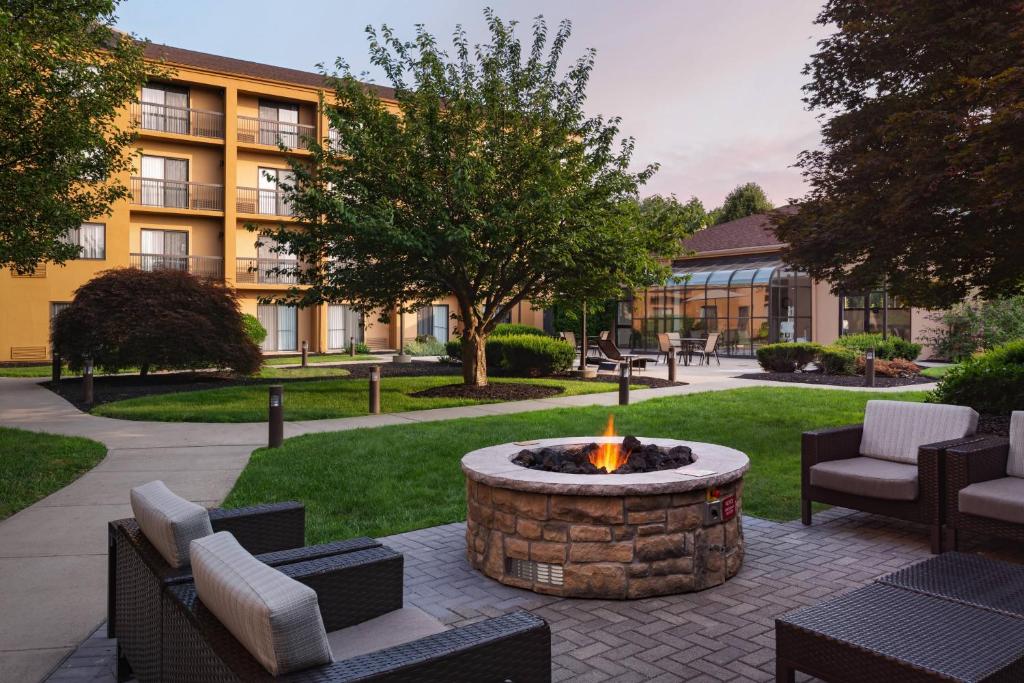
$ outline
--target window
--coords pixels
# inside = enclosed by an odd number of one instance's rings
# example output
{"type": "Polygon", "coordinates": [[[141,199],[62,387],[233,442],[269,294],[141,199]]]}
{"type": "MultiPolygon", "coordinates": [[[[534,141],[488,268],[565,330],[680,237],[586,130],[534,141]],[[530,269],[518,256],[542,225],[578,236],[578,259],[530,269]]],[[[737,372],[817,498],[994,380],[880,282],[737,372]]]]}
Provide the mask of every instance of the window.
{"type": "Polygon", "coordinates": [[[57,315],[71,305],[71,302],[50,302],[50,318],[49,316],[51,331],[52,333],[53,323],[57,315]]]}
{"type": "Polygon", "coordinates": [[[362,315],[346,305],[330,304],[328,308],[328,349],[334,350],[347,349],[351,338],[353,337],[357,343],[363,341],[363,328],[362,315]]]}
{"type": "Polygon", "coordinates": [[[449,305],[433,305],[423,307],[417,311],[417,336],[431,336],[441,342],[447,342],[449,338],[449,305]]]}
{"type": "Polygon", "coordinates": [[[259,104],[259,144],[274,145],[283,144],[288,147],[298,147],[298,105],[294,104],[261,100],[259,104]]]}
{"type": "Polygon", "coordinates": [[[189,99],[189,92],[187,88],[157,83],[143,85],[141,97],[141,127],[145,129],[182,134],[189,134],[189,117],[188,113],[189,99]]]}
{"type": "Polygon", "coordinates": [[[284,191],[278,189],[279,182],[289,186],[294,185],[295,179],[293,171],[285,169],[269,168],[260,167],[258,183],[259,205],[259,213],[263,214],[283,216],[292,216],[292,209],[284,191]]]}
{"type": "Polygon", "coordinates": [[[265,351],[293,351],[298,349],[297,336],[297,310],[296,306],[258,304],[257,309],[257,318],[267,331],[267,336],[260,348],[265,351]]]}
{"type": "Polygon", "coordinates": [[[66,243],[78,245],[80,249],[79,259],[87,259],[100,260],[105,259],[105,224],[99,223],[83,223],[79,228],[74,228],[65,233],[63,239],[66,243]]]}
{"type": "Polygon", "coordinates": [[[149,271],[161,269],[170,269],[188,271],[188,255],[189,251],[187,231],[151,229],[142,229],[140,236],[141,250],[139,266],[144,270],[149,271]]]}
{"type": "Polygon", "coordinates": [[[844,294],[840,296],[840,335],[856,334],[866,332],[897,336],[909,340],[911,336],[910,316],[910,307],[903,299],[889,295],[885,290],[876,290],[869,293],[844,294]]]}
{"type": "Polygon", "coordinates": [[[141,194],[140,203],[148,206],[188,208],[188,160],[155,156],[143,155],[141,161],[141,194]]]}

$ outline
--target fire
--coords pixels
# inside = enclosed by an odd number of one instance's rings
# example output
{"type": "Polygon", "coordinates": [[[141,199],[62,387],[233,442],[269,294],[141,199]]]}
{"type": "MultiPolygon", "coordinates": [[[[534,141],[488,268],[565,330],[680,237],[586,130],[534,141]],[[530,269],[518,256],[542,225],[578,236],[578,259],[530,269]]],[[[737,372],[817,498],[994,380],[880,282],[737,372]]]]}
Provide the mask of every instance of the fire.
{"type": "MultiPolygon", "coordinates": [[[[626,456],[622,451],[619,444],[611,442],[600,445],[598,451],[594,454],[590,458],[595,467],[600,468],[604,467],[609,474],[625,464],[626,456]]],[[[616,436],[614,426],[614,416],[610,413],[608,420],[603,436],[608,437],[616,436]]]]}

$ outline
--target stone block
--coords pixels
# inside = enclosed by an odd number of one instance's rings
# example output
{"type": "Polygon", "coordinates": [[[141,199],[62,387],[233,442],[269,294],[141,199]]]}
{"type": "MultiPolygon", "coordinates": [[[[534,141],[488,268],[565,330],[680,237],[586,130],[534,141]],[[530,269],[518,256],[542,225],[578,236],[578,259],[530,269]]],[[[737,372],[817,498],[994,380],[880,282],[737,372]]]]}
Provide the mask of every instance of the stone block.
{"type": "Polygon", "coordinates": [[[556,542],[565,542],[568,538],[568,527],[564,524],[549,523],[543,526],[542,535],[544,540],[556,542]]]}
{"type": "Polygon", "coordinates": [[[523,538],[532,539],[540,539],[542,536],[543,525],[539,521],[523,518],[519,518],[516,522],[515,533],[523,538]]]}
{"type": "Polygon", "coordinates": [[[512,513],[500,511],[495,511],[494,518],[493,527],[507,534],[512,534],[516,532],[516,517],[512,513]]]}
{"type": "Polygon", "coordinates": [[[672,494],[671,505],[674,507],[689,505],[706,502],[707,498],[707,494],[706,489],[700,489],[694,491],[672,494]]]}
{"type": "Polygon", "coordinates": [[[583,566],[570,565],[566,568],[564,576],[564,594],[579,597],[605,597],[609,598],[624,597],[626,592],[626,571],[623,565],[611,563],[594,563],[583,566]]]}
{"type": "Polygon", "coordinates": [[[530,543],[530,555],[529,559],[536,561],[559,564],[565,564],[566,545],[562,543],[535,541],[530,543]]]}
{"type": "Polygon", "coordinates": [[[627,512],[626,519],[626,523],[634,525],[665,522],[666,518],[666,511],[663,509],[654,509],[656,510],[633,511],[627,512]]]}
{"type": "Polygon", "coordinates": [[[630,540],[634,538],[636,534],[636,526],[611,526],[613,540],[617,541],[630,540]]]}
{"type": "Polygon", "coordinates": [[[488,537],[483,566],[484,573],[493,577],[498,577],[504,574],[505,564],[505,557],[503,547],[503,535],[498,531],[491,531],[488,537]]]}
{"type": "Polygon", "coordinates": [[[650,565],[650,574],[656,576],[676,574],[683,574],[688,575],[694,573],[694,562],[692,557],[680,557],[652,562],[650,565]]]}
{"type": "Polygon", "coordinates": [[[507,537],[504,541],[504,550],[506,557],[525,560],[530,559],[529,542],[525,539],[514,537],[507,537]]]}
{"type": "Polygon", "coordinates": [[[471,500],[467,505],[468,511],[468,518],[475,523],[485,527],[491,527],[493,524],[493,516],[494,512],[492,508],[481,505],[471,500]]]}
{"type": "Polygon", "coordinates": [[[492,488],[484,484],[477,482],[475,493],[475,499],[479,504],[487,506],[492,505],[492,488]]]}
{"type": "Polygon", "coordinates": [[[637,527],[637,534],[641,536],[661,535],[666,532],[666,524],[645,524],[637,527]]]}
{"type": "Polygon", "coordinates": [[[595,496],[575,496],[554,495],[550,496],[550,518],[572,522],[590,522],[602,524],[620,524],[624,522],[624,507],[622,498],[595,496]]]}
{"type": "Polygon", "coordinates": [[[660,509],[666,508],[670,503],[671,495],[665,494],[663,495],[639,496],[629,496],[625,497],[625,505],[627,511],[638,511],[660,509]]]}
{"type": "Polygon", "coordinates": [[[744,554],[744,547],[741,545],[726,554],[725,561],[725,572],[727,577],[730,578],[734,576],[738,573],[742,566],[744,554]]]}
{"type": "Polygon", "coordinates": [[[683,533],[654,536],[638,537],[636,541],[636,556],[639,561],[655,561],[675,557],[680,557],[686,555],[686,538],[683,533]]]}
{"type": "Polygon", "coordinates": [[[491,494],[492,504],[494,509],[538,520],[544,520],[548,518],[548,499],[546,495],[499,488],[493,488],[491,494]]]}
{"type": "Polygon", "coordinates": [[[703,524],[703,509],[702,503],[670,508],[667,512],[667,519],[668,531],[673,532],[696,529],[703,524]]]}
{"type": "Polygon", "coordinates": [[[610,528],[606,526],[584,525],[574,525],[570,527],[569,536],[572,541],[595,542],[606,542],[612,540],[612,532],[610,528]]]}
{"type": "Polygon", "coordinates": [[[667,576],[654,576],[643,578],[630,578],[626,596],[631,599],[693,591],[696,581],[692,575],[669,575],[667,576]]]}
{"type": "Polygon", "coordinates": [[[741,538],[741,526],[740,517],[738,516],[728,521],[724,525],[724,543],[727,548],[735,547],[741,538]]]}
{"type": "Polygon", "coordinates": [[[651,575],[651,565],[647,563],[634,562],[626,566],[626,570],[629,577],[645,577],[651,575]]]}
{"type": "Polygon", "coordinates": [[[618,562],[627,563],[633,561],[633,544],[629,542],[589,543],[571,543],[569,554],[571,562],[618,562]]]}

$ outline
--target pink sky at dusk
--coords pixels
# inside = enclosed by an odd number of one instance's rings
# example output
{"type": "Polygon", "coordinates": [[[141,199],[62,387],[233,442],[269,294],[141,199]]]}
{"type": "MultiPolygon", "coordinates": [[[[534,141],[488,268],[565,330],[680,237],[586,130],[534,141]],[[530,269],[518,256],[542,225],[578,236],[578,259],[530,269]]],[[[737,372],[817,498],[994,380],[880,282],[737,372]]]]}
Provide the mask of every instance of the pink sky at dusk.
{"type": "Polygon", "coordinates": [[[802,69],[825,30],[811,23],[821,4],[819,0],[654,0],[627,2],[572,0],[549,1],[469,0],[281,3],[264,0],[213,3],[190,0],[167,3],[126,0],[119,10],[119,27],[159,43],[311,71],[316,63],[345,57],[356,72],[369,71],[370,81],[386,82],[368,63],[364,26],[387,23],[411,39],[416,23],[423,23],[445,45],[456,23],[463,23],[474,41],[486,37],[481,8],[491,5],[503,19],[519,19],[524,39],[534,16],[543,14],[552,28],[563,18],[572,19],[575,32],[565,52],[565,65],[589,46],[597,49],[597,62],[589,89],[588,111],[623,117],[623,133],[637,138],[636,164],[659,162],[662,168],[642,193],[676,194],[682,200],[697,195],[709,209],[719,204],[730,189],[749,180],[761,184],[777,206],[806,191],[798,170],[791,167],[800,151],[818,145],[818,121],[801,103],[802,69]]]}

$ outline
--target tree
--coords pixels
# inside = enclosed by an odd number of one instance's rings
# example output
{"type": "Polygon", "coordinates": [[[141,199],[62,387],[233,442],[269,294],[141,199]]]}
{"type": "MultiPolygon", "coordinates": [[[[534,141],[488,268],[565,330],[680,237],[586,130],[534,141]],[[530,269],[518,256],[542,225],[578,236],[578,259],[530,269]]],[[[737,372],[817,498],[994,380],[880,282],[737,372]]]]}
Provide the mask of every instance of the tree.
{"type": "Polygon", "coordinates": [[[129,367],[139,367],[145,376],[151,368],[184,369],[229,367],[242,374],[252,374],[262,366],[262,355],[246,333],[234,293],[221,284],[199,279],[186,272],[174,270],[148,271],[124,268],[104,272],[77,289],[73,302],[54,318],[52,340],[54,348],[73,370],[80,370],[88,356],[100,368],[111,373],[129,367]]]}
{"type": "Polygon", "coordinates": [[[767,213],[774,208],[763,189],[756,183],[750,182],[743,185],[738,186],[727,195],[722,206],[714,210],[713,223],[715,224],[728,222],[751,215],[767,213]]]}
{"type": "Polygon", "coordinates": [[[589,50],[560,77],[557,67],[572,26],[562,21],[551,40],[543,19],[535,21],[531,43],[523,45],[514,28],[485,10],[491,43],[472,48],[460,26],[454,34],[454,59],[439,48],[434,37],[420,27],[413,43],[403,43],[386,25],[379,33],[368,27],[372,61],[384,71],[395,88],[397,111],[391,110],[352,75],[340,59],[335,80],[337,103],[326,108],[338,142],[324,147],[311,142],[312,167],[295,164],[296,184],[286,190],[302,226],[283,225],[270,233],[308,265],[293,269],[308,289],[294,288],[287,300],[303,305],[346,300],[359,310],[410,311],[450,294],[458,301],[453,317],[461,322],[464,382],[482,387],[487,381],[484,342],[507,311],[524,300],[545,307],[561,294],[607,293],[657,277],[665,270],[656,257],[676,250],[683,230],[666,220],[650,225],[638,220],[637,190],[657,170],[653,165],[631,173],[632,139],[619,140],[619,119],[585,116],[586,87],[595,61],[589,50]]]}
{"type": "Polygon", "coordinates": [[[62,263],[78,256],[79,247],[62,241],[62,236],[85,221],[107,214],[112,203],[126,197],[129,190],[112,176],[130,167],[126,152],[132,133],[117,127],[117,116],[135,96],[146,75],[141,44],[113,32],[114,11],[120,0],[81,0],[73,3],[32,0],[5,0],[0,6],[0,144],[0,202],[5,214],[0,224],[0,267],[10,267],[21,273],[30,273],[42,262],[62,263]]]}
{"type": "Polygon", "coordinates": [[[866,3],[855,0],[830,0],[815,21],[839,29],[823,40],[804,71],[811,79],[804,89],[806,104],[830,117],[822,125],[822,149],[801,153],[798,163],[811,187],[797,215],[778,217],[777,236],[790,244],[787,257],[792,264],[849,291],[867,291],[882,284],[919,306],[944,307],[977,290],[986,298],[1021,292],[1024,278],[1024,157],[1019,150],[1024,134],[1024,13],[1018,0],[994,0],[976,3],[947,0],[866,3]]]}

